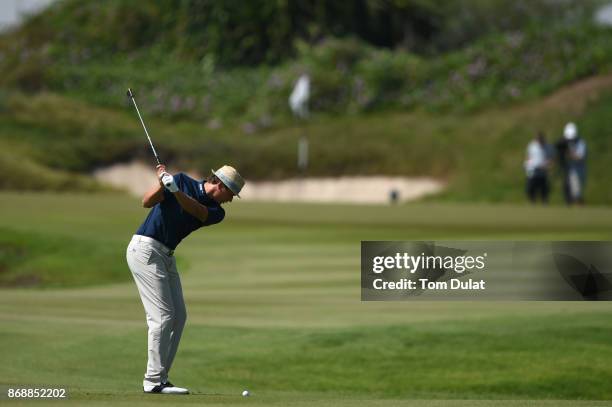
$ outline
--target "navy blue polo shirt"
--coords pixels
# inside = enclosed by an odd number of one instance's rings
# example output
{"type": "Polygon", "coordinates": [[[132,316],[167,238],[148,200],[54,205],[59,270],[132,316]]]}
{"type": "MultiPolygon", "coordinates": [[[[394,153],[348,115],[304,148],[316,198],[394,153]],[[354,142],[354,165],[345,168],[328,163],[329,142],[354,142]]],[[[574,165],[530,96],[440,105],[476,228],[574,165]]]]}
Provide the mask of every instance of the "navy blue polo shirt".
{"type": "Polygon", "coordinates": [[[201,227],[219,223],[224,219],[225,211],[216,201],[206,195],[204,188],[204,183],[193,179],[183,173],[174,175],[174,179],[179,189],[184,193],[208,208],[208,217],[204,223],[187,212],[182,208],[174,195],[164,188],[164,200],[153,207],[144,222],[135,234],[150,237],[162,243],[172,250],[188,235],[201,227]]]}

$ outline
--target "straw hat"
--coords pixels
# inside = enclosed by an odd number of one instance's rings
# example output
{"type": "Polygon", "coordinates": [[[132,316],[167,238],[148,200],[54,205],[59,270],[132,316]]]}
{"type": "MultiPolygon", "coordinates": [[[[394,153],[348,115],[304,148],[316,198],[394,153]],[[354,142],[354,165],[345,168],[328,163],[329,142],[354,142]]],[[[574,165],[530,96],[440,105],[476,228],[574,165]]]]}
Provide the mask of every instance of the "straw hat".
{"type": "Polygon", "coordinates": [[[228,165],[223,165],[225,166],[220,167],[217,171],[211,170],[214,175],[227,187],[232,191],[234,195],[240,198],[239,193],[244,186],[245,182],[241,175],[233,167],[228,165]]]}

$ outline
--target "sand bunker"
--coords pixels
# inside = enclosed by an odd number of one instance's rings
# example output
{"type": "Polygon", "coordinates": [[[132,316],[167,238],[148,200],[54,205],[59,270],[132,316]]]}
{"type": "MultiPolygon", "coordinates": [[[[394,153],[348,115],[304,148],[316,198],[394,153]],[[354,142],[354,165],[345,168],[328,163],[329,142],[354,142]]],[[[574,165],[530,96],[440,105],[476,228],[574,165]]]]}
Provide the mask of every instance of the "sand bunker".
{"type": "MultiPolygon", "coordinates": [[[[315,178],[293,179],[278,181],[249,181],[241,193],[242,199],[250,201],[305,202],[334,203],[355,203],[364,204],[389,203],[393,193],[399,203],[416,200],[425,196],[438,193],[444,189],[445,184],[432,178],[420,177],[354,176],[333,178],[315,178]]],[[[142,196],[147,189],[156,182],[156,177],[152,167],[137,162],[126,164],[118,164],[96,170],[93,175],[100,182],[123,189],[136,196],[142,196]]],[[[202,179],[202,174],[185,171],[195,178],[202,179]]]]}

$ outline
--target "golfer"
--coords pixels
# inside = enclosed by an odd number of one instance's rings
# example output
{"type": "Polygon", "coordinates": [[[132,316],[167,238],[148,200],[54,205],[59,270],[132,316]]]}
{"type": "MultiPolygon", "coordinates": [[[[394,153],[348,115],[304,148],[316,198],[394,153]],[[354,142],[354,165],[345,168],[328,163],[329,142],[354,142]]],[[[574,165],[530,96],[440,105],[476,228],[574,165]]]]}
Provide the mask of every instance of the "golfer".
{"type": "Polygon", "coordinates": [[[233,167],[226,165],[220,168],[204,181],[197,181],[182,173],[173,176],[167,173],[164,165],[157,165],[157,174],[161,181],[145,193],[142,202],[144,208],[152,208],[144,222],[136,232],[127,249],[127,262],[137,286],[145,311],[148,328],[148,361],[143,383],[144,393],[181,394],[189,394],[187,389],[175,386],[167,378],[177,351],[186,318],[186,312],[180,279],[173,254],[178,244],[194,230],[221,222],[224,218],[225,212],[221,204],[232,201],[233,197],[238,195],[244,184],[244,180],[233,167]]]}

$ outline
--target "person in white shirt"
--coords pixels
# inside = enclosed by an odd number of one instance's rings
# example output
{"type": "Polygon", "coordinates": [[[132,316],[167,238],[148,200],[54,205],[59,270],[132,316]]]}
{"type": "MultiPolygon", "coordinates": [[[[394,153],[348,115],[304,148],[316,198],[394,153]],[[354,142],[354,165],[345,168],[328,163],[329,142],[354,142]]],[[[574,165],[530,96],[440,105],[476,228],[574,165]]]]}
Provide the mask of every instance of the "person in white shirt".
{"type": "Polygon", "coordinates": [[[538,196],[543,203],[548,203],[550,188],[548,173],[552,156],[552,150],[550,145],[546,142],[545,135],[540,131],[537,136],[528,143],[526,154],[526,159],[524,163],[527,178],[526,183],[526,191],[528,199],[533,203],[537,203],[538,196]]]}

